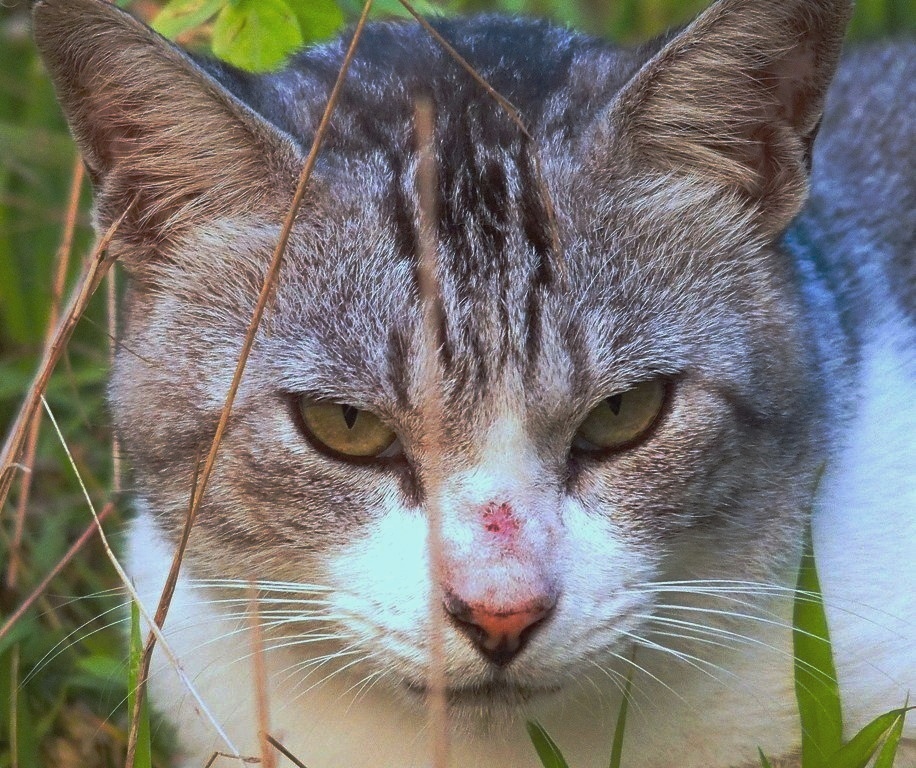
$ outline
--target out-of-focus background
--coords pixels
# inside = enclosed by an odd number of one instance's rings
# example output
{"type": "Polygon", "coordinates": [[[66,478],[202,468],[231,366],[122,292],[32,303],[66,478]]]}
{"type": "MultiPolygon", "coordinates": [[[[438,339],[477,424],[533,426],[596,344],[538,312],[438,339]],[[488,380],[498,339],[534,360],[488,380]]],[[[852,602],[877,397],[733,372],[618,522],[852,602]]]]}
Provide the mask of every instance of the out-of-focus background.
{"type": "MultiPolygon", "coordinates": [[[[35,436],[34,458],[27,452],[6,503],[0,509],[0,768],[121,768],[126,734],[127,657],[123,637],[123,598],[96,536],[63,569],[24,617],[5,630],[5,622],[91,522],[90,511],[54,432],[45,418],[35,436]],[[21,479],[32,478],[27,491],[21,479]]],[[[30,40],[28,2],[0,1],[0,438],[6,436],[41,357],[56,293],[68,293],[91,246],[88,181],[79,186],[75,219],[69,213],[77,155],[30,40]],[[68,218],[75,221],[72,248],[65,242],[68,218]],[[61,246],[70,259],[58,268],[61,246]]],[[[292,48],[330,37],[359,15],[360,0],[139,0],[120,3],[181,43],[256,70],[275,67],[292,48]]],[[[116,509],[106,525],[115,536],[129,513],[129,471],[113,469],[112,445],[104,399],[112,326],[111,305],[120,286],[113,284],[100,290],[80,323],[48,387],[47,396],[96,507],[113,500],[116,509]]],[[[537,15],[622,42],[636,42],[687,21],[708,3],[702,0],[416,0],[422,13],[498,12],[537,15]]],[[[916,33],[916,0],[858,0],[850,37],[856,40],[916,33]]],[[[376,0],[375,16],[405,16],[397,0],[376,0]]],[[[168,737],[158,733],[157,761],[165,766],[168,737]]]]}

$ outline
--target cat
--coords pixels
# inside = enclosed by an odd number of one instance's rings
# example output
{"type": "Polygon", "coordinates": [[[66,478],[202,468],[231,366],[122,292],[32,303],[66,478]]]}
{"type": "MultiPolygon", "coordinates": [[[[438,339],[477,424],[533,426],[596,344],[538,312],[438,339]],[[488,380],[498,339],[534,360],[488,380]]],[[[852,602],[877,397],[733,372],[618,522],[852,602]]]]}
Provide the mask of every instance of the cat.
{"type": "MultiPolygon", "coordinates": [[[[447,682],[450,766],[538,766],[524,723],[535,718],[555,738],[572,766],[606,766],[623,686],[633,680],[623,757],[628,768],[759,766],[758,746],[779,765],[796,765],[800,736],[793,684],[791,627],[794,583],[810,518],[849,735],[916,692],[916,591],[914,157],[914,44],[904,41],[839,53],[851,6],[844,0],[717,0],[688,27],[628,50],[542,22],[489,16],[432,21],[435,27],[522,116],[526,130],[417,23],[370,23],[360,38],[240,388],[164,628],[207,712],[160,652],[150,682],[153,703],[176,733],[182,768],[199,768],[217,751],[259,755],[249,607],[254,584],[264,631],[271,733],[310,768],[386,768],[429,765],[430,612],[440,611],[447,682]],[[415,105],[423,97],[433,104],[436,170],[441,442],[429,444],[426,341],[417,275],[420,243],[415,105]],[[432,580],[426,543],[431,500],[441,511],[441,563],[432,580]]],[[[271,253],[350,36],[302,51],[281,71],[259,76],[183,52],[116,7],[94,0],[39,0],[34,7],[34,35],[94,184],[96,229],[103,231],[129,207],[110,249],[131,276],[109,395],[116,429],[133,467],[137,515],[128,538],[130,573],[153,611],[184,523],[198,460],[211,441],[271,253]]],[[[897,766],[916,766],[916,718],[909,719],[897,766]]]]}

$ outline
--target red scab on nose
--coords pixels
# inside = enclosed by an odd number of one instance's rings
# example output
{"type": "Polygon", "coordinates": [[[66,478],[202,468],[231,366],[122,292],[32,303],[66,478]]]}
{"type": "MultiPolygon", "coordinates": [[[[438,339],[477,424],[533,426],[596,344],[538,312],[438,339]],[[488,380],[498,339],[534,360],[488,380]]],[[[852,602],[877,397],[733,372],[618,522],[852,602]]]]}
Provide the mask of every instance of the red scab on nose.
{"type": "Polygon", "coordinates": [[[520,526],[512,511],[511,506],[505,502],[498,504],[493,501],[484,506],[482,516],[484,527],[486,531],[501,537],[510,537],[518,531],[520,526]]]}

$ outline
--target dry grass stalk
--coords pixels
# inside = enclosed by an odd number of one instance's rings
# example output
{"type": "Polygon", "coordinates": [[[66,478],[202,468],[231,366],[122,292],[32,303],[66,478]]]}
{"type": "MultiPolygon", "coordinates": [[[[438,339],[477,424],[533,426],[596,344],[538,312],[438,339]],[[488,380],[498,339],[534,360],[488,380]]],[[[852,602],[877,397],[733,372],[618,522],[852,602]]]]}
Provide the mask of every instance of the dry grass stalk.
{"type": "MultiPolygon", "coordinates": [[[[44,341],[45,352],[52,343],[59,318],[79,210],[79,202],[84,176],[84,166],[78,158],[74,167],[69,194],[65,224],[55,258],[55,267],[48,321],[44,341]]],[[[36,410],[29,425],[22,463],[22,476],[12,539],[9,546],[9,557],[5,582],[8,590],[14,593],[18,585],[19,568],[25,521],[32,484],[41,420],[40,411],[36,410]]]]}
{"type": "Polygon", "coordinates": [[[408,0],[398,0],[401,4],[414,18],[473,79],[498,103],[517,126],[522,134],[529,143],[539,195],[544,206],[551,236],[552,249],[556,267],[561,277],[565,275],[563,251],[553,202],[544,178],[539,154],[535,141],[518,109],[507,99],[494,88],[488,82],[413,6],[408,0]]]}
{"type": "Polygon", "coordinates": [[[10,594],[15,593],[18,587],[18,578],[20,570],[21,550],[27,511],[34,471],[41,420],[41,412],[36,412],[29,425],[23,457],[20,464],[21,470],[21,478],[12,534],[8,547],[9,558],[5,578],[5,588],[10,594]]]}
{"type": "Polygon", "coordinates": [[[42,397],[55,366],[63,354],[74,329],[101,281],[114,262],[106,254],[107,248],[117,230],[133,206],[133,202],[107,230],[97,244],[80,279],[75,287],[62,320],[58,325],[50,344],[46,346],[40,366],[0,453],[0,509],[5,502],[15,474],[14,470],[21,456],[30,425],[39,409],[42,397]]]}
{"type": "Polygon", "coordinates": [[[54,322],[49,322],[49,330],[53,330],[57,322],[57,316],[63,297],[70,257],[72,253],[75,230],[78,218],[80,197],[85,178],[85,166],[79,156],[74,162],[66,212],[65,225],[56,257],[55,275],[52,290],[51,316],[54,322]]]}
{"type": "Polygon", "coordinates": [[[276,764],[275,755],[268,739],[270,728],[270,716],[267,673],[264,655],[263,632],[259,612],[257,592],[252,583],[250,594],[250,614],[252,654],[253,683],[255,687],[258,724],[258,734],[261,758],[261,764],[267,768],[275,768],[276,764]]]}
{"type": "Polygon", "coordinates": [[[441,597],[437,589],[443,570],[443,556],[440,495],[442,485],[443,415],[443,381],[439,352],[439,342],[443,327],[443,310],[437,276],[438,249],[437,228],[437,178],[435,144],[435,118],[430,100],[418,99],[415,109],[415,125],[419,158],[416,180],[419,203],[418,280],[423,313],[425,352],[422,363],[423,379],[423,397],[422,410],[426,463],[423,484],[428,527],[427,545],[430,571],[429,630],[430,666],[427,697],[432,738],[432,768],[445,768],[448,760],[448,728],[446,664],[444,650],[444,618],[441,597]]]}
{"type": "Polygon", "coordinates": [[[281,743],[269,733],[265,736],[269,743],[289,760],[298,768],[308,768],[305,764],[294,755],[281,743]]]}
{"type": "Polygon", "coordinates": [[[260,764],[260,758],[254,757],[244,757],[238,758],[234,755],[217,751],[212,754],[203,768],[211,768],[220,757],[239,759],[241,760],[243,764],[260,764]]]}
{"type": "MultiPolygon", "coordinates": [[[[113,368],[115,355],[117,347],[117,292],[116,271],[112,269],[107,276],[106,283],[106,306],[109,368],[113,368]]],[[[119,496],[122,490],[122,465],[119,440],[116,435],[112,435],[111,453],[112,461],[112,492],[115,496],[119,496]]]]}
{"type": "MultiPolygon", "coordinates": [[[[86,544],[98,530],[94,521],[84,531],[52,569],[32,591],[29,595],[0,627],[0,641],[43,594],[53,579],[57,577],[60,573],[86,544]]],[[[114,503],[110,502],[103,507],[98,516],[100,521],[104,521],[115,509],[114,503]]]]}

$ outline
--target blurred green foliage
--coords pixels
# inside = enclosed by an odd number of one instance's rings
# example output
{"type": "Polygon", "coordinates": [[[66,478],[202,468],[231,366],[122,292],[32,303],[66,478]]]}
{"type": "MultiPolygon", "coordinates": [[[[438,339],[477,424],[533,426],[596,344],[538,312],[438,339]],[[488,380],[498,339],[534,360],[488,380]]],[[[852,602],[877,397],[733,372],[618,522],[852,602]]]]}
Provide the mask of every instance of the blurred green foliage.
{"type": "MultiPolygon", "coordinates": [[[[112,587],[117,586],[95,542],[54,581],[44,600],[0,642],[0,768],[12,765],[11,743],[15,740],[19,768],[117,766],[125,734],[127,666],[123,635],[110,627],[128,616],[112,587]]],[[[76,154],[30,40],[26,1],[0,3],[0,434],[5,436],[37,365],[48,320],[55,251],[59,245],[76,154]]],[[[212,51],[253,70],[274,67],[293,47],[330,36],[360,13],[361,0],[120,0],[166,34],[189,46],[212,51]]],[[[111,440],[103,397],[109,354],[105,301],[98,296],[79,326],[47,394],[98,506],[112,498],[111,440]]],[[[88,511],[50,429],[42,429],[25,529],[23,560],[18,587],[0,583],[0,623],[55,564],[89,520],[88,511]]],[[[638,41],[687,20],[708,3],[703,0],[442,0],[416,0],[415,5],[424,13],[506,12],[535,14],[625,42],[638,41]]],[[[860,38],[916,31],[915,0],[859,0],[851,35],[860,38]]],[[[68,284],[72,283],[91,242],[88,189],[84,187],[68,284]]],[[[17,500],[15,489],[0,514],[0,579],[6,570],[17,500]]],[[[397,0],[376,0],[376,16],[405,15],[397,0]]]]}

